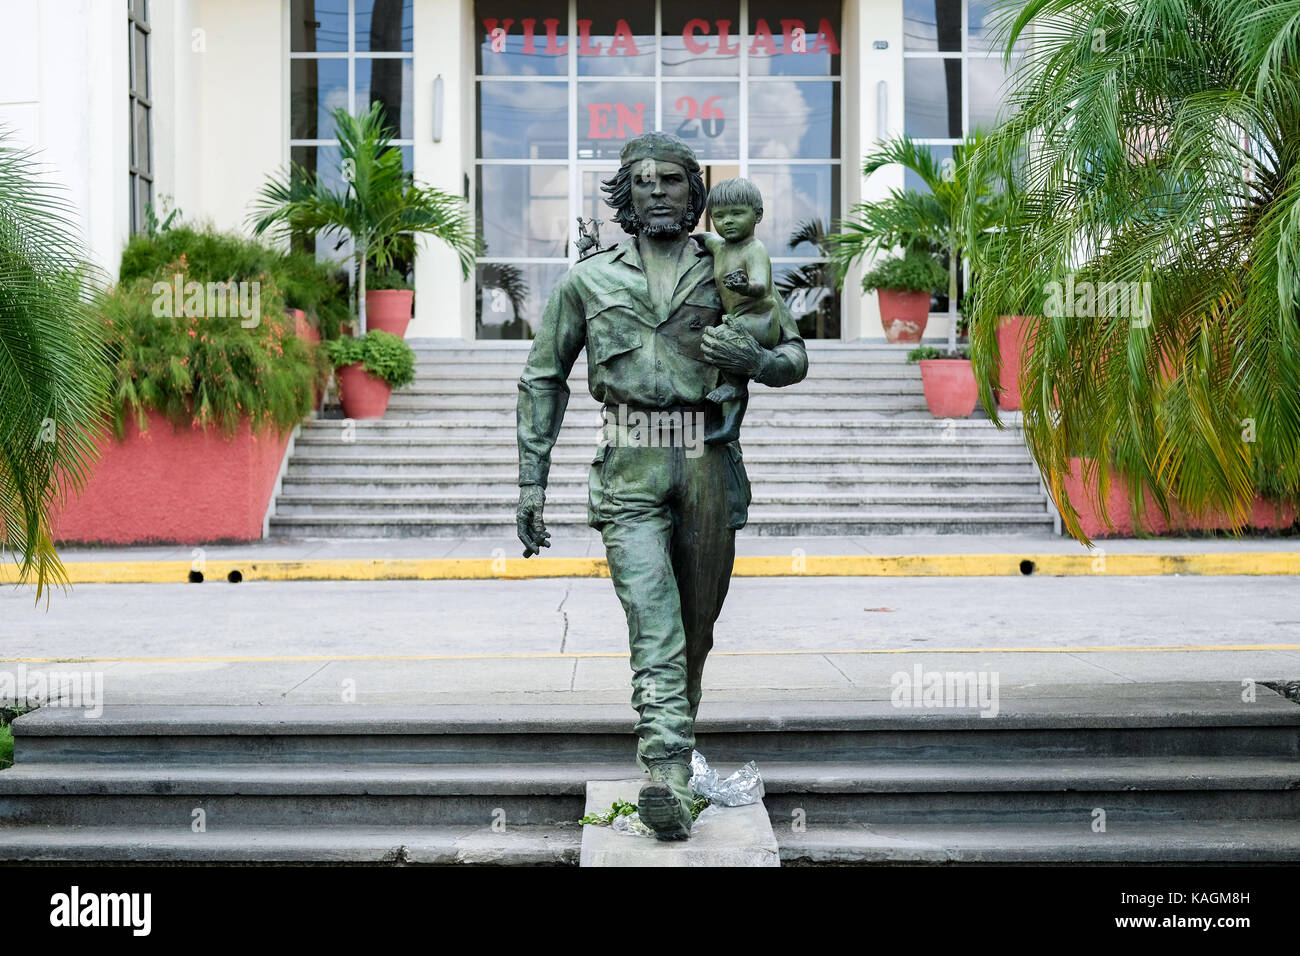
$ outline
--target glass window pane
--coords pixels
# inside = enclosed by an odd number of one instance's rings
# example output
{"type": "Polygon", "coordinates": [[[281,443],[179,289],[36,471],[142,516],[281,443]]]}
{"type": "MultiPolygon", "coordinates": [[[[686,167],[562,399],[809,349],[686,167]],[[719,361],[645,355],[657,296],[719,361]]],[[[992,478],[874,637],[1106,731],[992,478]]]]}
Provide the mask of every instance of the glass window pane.
{"type": "MultiPolygon", "coordinates": [[[[1007,24],[1007,13],[1018,13],[1019,10],[997,10],[997,4],[988,0],[969,0],[967,50],[972,51],[1001,50],[1005,48],[1005,36],[1003,29],[1007,24]]],[[[1027,41],[1023,33],[1015,46],[1018,51],[1027,50],[1027,41]]]]}
{"type": "Polygon", "coordinates": [[[840,3],[836,0],[806,0],[794,7],[782,0],[755,0],[749,6],[749,70],[751,75],[838,75],[840,68],[840,3]],[[791,12],[797,12],[799,17],[790,17],[791,12]]]}
{"type": "Polygon", "coordinates": [[[735,2],[708,6],[708,17],[700,16],[701,6],[696,0],[663,0],[661,17],[662,29],[661,41],[663,72],[665,76],[703,75],[738,76],[741,49],[739,7],[735,2]]]}
{"type": "Polygon", "coordinates": [[[412,50],[413,28],[413,0],[356,0],[355,13],[355,50],[359,52],[395,52],[412,50]]]}
{"type": "Polygon", "coordinates": [[[526,82],[479,82],[479,157],[487,158],[567,159],[568,155],[568,129],[567,84],[554,82],[526,82]]]}
{"type": "Polygon", "coordinates": [[[137,100],[132,102],[134,126],[133,160],[138,170],[148,173],[152,172],[150,133],[150,110],[137,100]]]}
{"type": "Polygon", "coordinates": [[[132,73],[133,91],[138,95],[146,98],[150,96],[148,73],[148,34],[137,28],[133,28],[131,32],[134,42],[134,49],[132,53],[132,73]]]}
{"type": "Polygon", "coordinates": [[[518,76],[567,74],[569,45],[567,3],[551,0],[533,2],[526,0],[490,0],[476,4],[476,22],[480,31],[476,55],[476,69],[480,75],[509,75],[518,76]]]}
{"type": "Polygon", "coordinates": [[[578,159],[617,159],[621,149],[627,140],[655,128],[654,117],[654,88],[652,82],[611,82],[590,81],[578,83],[577,126],[578,159]]]}
{"type": "Polygon", "coordinates": [[[330,139],[336,134],[331,113],[336,107],[351,108],[348,99],[348,65],[345,59],[296,59],[291,61],[291,139],[330,139]]]}
{"type": "MultiPolygon", "coordinates": [[[[928,145],[928,149],[940,167],[942,173],[944,161],[952,162],[953,157],[953,147],[949,145],[928,145]]],[[[904,187],[926,193],[931,191],[929,187],[921,177],[910,169],[904,169],[904,187]]]]}
{"type": "Polygon", "coordinates": [[[981,59],[972,57],[966,60],[969,71],[968,94],[970,98],[969,121],[972,130],[977,128],[988,131],[999,122],[1007,118],[1007,110],[1003,107],[1010,89],[1009,79],[1020,66],[1019,61],[1013,61],[1009,68],[1005,67],[1000,58],[981,59]]]}
{"type": "Polygon", "coordinates": [[[839,158],[840,127],[839,82],[798,82],[791,80],[769,80],[750,84],[749,107],[750,154],[752,158],[839,158]]]}
{"type": "Polygon", "coordinates": [[[291,36],[291,52],[345,52],[348,48],[347,32],[348,24],[348,0],[292,0],[290,32],[291,36]]]}
{"type": "Polygon", "coordinates": [[[539,326],[547,298],[568,269],[568,263],[542,264],[516,264],[480,262],[476,270],[476,339],[532,339],[539,326]]]}
{"type": "Polygon", "coordinates": [[[910,58],[904,60],[904,130],[906,135],[918,138],[961,138],[963,134],[961,92],[961,58],[910,58]]]}
{"type": "Polygon", "coordinates": [[[773,276],[775,287],[786,303],[804,338],[840,338],[840,298],[827,263],[811,261],[802,263],[778,263],[773,265],[773,276]]]}
{"type": "Polygon", "coordinates": [[[617,171],[616,165],[605,169],[584,169],[582,173],[582,214],[585,219],[601,219],[599,236],[601,248],[618,244],[630,236],[614,220],[615,210],[606,203],[606,194],[602,188],[602,183],[615,175],[617,171]]]}
{"type": "Polygon", "coordinates": [[[656,51],[654,31],[654,5],[650,3],[639,4],[633,11],[621,10],[622,16],[613,16],[607,12],[612,5],[607,2],[587,2],[581,0],[578,4],[578,31],[577,44],[578,74],[583,75],[620,75],[653,76],[656,51]]]}
{"type": "Polygon", "coordinates": [[[962,0],[904,0],[904,50],[961,52],[961,32],[962,0]]]}
{"type": "Polygon", "coordinates": [[[326,187],[333,191],[341,191],[344,186],[340,151],[337,146],[293,146],[290,151],[291,159],[293,163],[322,178],[326,187]]]}
{"type": "Polygon", "coordinates": [[[397,139],[411,139],[414,135],[413,61],[409,59],[381,58],[377,59],[357,58],[356,63],[356,96],[358,110],[364,110],[373,102],[378,101],[384,104],[389,123],[397,139]]]}
{"type": "Polygon", "coordinates": [[[777,257],[820,255],[816,236],[826,233],[832,221],[839,213],[839,167],[835,165],[817,165],[751,164],[749,177],[759,189],[764,201],[764,216],[755,233],[766,245],[770,256],[777,257]]]}
{"type": "Polygon", "coordinates": [[[564,257],[569,234],[568,191],[568,166],[480,165],[478,169],[477,205],[486,256],[503,257],[564,257]]]}
{"type": "Polygon", "coordinates": [[[699,159],[739,159],[739,84],[726,82],[692,82],[664,82],[663,90],[664,129],[682,138],[695,152],[699,159]]]}

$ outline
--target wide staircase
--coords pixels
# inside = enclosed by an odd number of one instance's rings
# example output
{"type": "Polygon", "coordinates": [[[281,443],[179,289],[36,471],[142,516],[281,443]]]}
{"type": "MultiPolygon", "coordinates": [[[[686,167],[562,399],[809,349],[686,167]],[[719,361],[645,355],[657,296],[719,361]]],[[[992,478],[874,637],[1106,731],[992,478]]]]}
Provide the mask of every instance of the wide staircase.
{"type": "MultiPolygon", "coordinates": [[[[1049,501],[1017,428],[998,431],[984,418],[936,421],[926,408],[918,367],[905,362],[907,347],[846,343],[809,343],[810,369],[806,380],[785,390],[753,385],[741,441],[754,492],[746,535],[814,535],[1042,532],[1054,527],[1049,501]]],[[[418,377],[414,385],[395,393],[383,420],[348,422],[320,417],[302,428],[270,522],[272,536],[296,538],[483,537],[513,535],[517,471],[515,424],[516,384],[527,353],[527,343],[471,347],[417,341],[418,377]]],[[[600,408],[587,392],[585,354],[572,371],[570,407],[553,458],[545,517],[552,530],[586,527],[586,481],[601,424],[600,408]]]]}
{"type": "MultiPolygon", "coordinates": [[[[109,707],[93,721],[69,708],[47,707],[15,721],[15,766],[0,772],[0,861],[205,863],[576,864],[587,780],[636,778],[631,710],[624,706],[308,707],[282,706],[109,707]]],[[[1300,858],[1300,706],[1265,688],[1247,704],[1236,681],[1217,684],[1099,685],[1036,698],[1002,697],[996,717],[965,709],[913,710],[882,701],[705,703],[696,746],[724,774],[755,759],[766,785],[765,804],[785,863],[1293,863],[1300,858]]]]}

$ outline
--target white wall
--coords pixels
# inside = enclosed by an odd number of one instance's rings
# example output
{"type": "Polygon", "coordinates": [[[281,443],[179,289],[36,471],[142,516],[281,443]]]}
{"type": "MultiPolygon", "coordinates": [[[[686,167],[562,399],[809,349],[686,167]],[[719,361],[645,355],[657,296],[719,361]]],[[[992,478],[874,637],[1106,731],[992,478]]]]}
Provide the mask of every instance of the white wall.
{"type": "Polygon", "coordinates": [[[115,276],[122,245],[129,232],[129,139],[127,21],[125,5],[97,0],[0,0],[0,22],[6,27],[0,38],[0,123],[9,126],[13,142],[38,149],[49,180],[66,187],[93,261],[115,276]]]}
{"type": "MultiPolygon", "coordinates": [[[[414,172],[417,180],[461,197],[464,193],[465,175],[472,169],[474,141],[474,45],[476,36],[472,0],[416,0],[414,8],[414,172]],[[439,74],[444,82],[444,119],[441,142],[433,142],[434,85],[439,74]]],[[[417,257],[416,274],[415,317],[406,334],[411,338],[474,338],[473,279],[463,281],[457,258],[443,243],[424,241],[417,257]]]]}

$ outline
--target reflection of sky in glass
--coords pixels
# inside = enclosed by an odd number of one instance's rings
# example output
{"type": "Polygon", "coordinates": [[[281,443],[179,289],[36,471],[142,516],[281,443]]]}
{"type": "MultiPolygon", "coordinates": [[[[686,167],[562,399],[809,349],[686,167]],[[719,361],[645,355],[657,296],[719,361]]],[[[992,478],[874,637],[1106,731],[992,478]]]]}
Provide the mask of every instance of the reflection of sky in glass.
{"type": "Polygon", "coordinates": [[[568,236],[568,171],[566,166],[489,165],[479,167],[478,207],[480,211],[487,256],[563,257],[565,241],[568,236]]]}
{"type": "Polygon", "coordinates": [[[664,76],[706,75],[723,76],[735,76],[739,74],[740,42],[737,36],[740,22],[738,4],[711,4],[703,14],[698,0],[663,0],[661,17],[663,37],[661,41],[663,70],[664,76]],[[720,53],[719,30],[718,21],[728,20],[725,47],[737,51],[732,53],[720,53]],[[703,20],[707,26],[693,24],[691,41],[696,50],[687,49],[683,36],[686,25],[692,20],[703,20]],[[704,52],[697,52],[700,46],[704,47],[704,52]]]}
{"type": "Polygon", "coordinates": [[[406,139],[413,138],[413,60],[409,59],[357,59],[356,64],[356,96],[359,111],[368,108],[371,101],[372,74],[379,73],[381,77],[388,73],[389,78],[382,82],[384,90],[376,90],[377,98],[382,99],[388,111],[389,123],[396,121],[397,138],[406,139]]]}
{"type": "Polygon", "coordinates": [[[651,82],[631,82],[589,81],[578,83],[577,109],[578,157],[582,159],[617,159],[622,147],[628,139],[654,128],[654,88],[651,82]]]}
{"type": "Polygon", "coordinates": [[[294,0],[291,4],[291,32],[293,52],[344,52],[348,49],[347,30],[347,18],[348,0],[294,0]]]}
{"type": "Polygon", "coordinates": [[[970,127],[989,130],[1001,119],[1006,119],[1001,114],[1004,100],[1010,91],[1007,79],[1018,69],[1014,60],[1008,72],[999,59],[971,59],[967,60],[969,73],[968,84],[970,127]]]}
{"type": "MultiPolygon", "coordinates": [[[[904,0],[904,50],[960,52],[961,0],[904,0]],[[940,23],[943,27],[944,42],[941,47],[938,39],[940,23]]],[[[972,8],[972,22],[974,22],[974,12],[972,8]]]]}
{"type": "Polygon", "coordinates": [[[652,3],[645,3],[629,8],[604,2],[578,2],[579,28],[585,21],[589,21],[589,49],[599,53],[584,53],[583,44],[577,47],[578,74],[583,75],[626,75],[645,76],[654,74],[655,41],[654,30],[654,7],[652,3]],[[607,12],[612,5],[619,11],[616,17],[607,12]],[[615,30],[619,30],[618,47],[615,51],[615,30]]]}
{"type": "Polygon", "coordinates": [[[355,50],[361,52],[395,52],[412,50],[413,26],[413,0],[356,0],[355,37],[355,50]],[[381,37],[377,39],[377,45],[371,46],[371,31],[376,9],[381,20],[381,37]],[[389,38],[395,36],[395,41],[389,38]]]}
{"type": "Polygon", "coordinates": [[[803,82],[773,80],[750,84],[749,106],[750,155],[755,158],[837,158],[839,149],[838,82],[803,82]]]}
{"type": "Polygon", "coordinates": [[[568,148],[567,101],[567,86],[564,82],[485,82],[479,84],[480,114],[479,153],[483,158],[567,158],[568,148]]]}
{"type": "Polygon", "coordinates": [[[953,102],[949,102],[945,68],[944,64],[952,64],[951,70],[960,70],[961,58],[944,59],[912,58],[904,60],[904,130],[907,135],[920,138],[959,138],[962,134],[962,116],[959,85],[955,88],[953,102]]]}
{"type": "Polygon", "coordinates": [[[840,43],[840,3],[836,0],[805,0],[793,7],[783,0],[755,0],[750,5],[749,71],[751,75],[799,75],[814,76],[836,75],[839,70],[839,56],[830,54],[824,44],[831,41],[838,47],[840,43]],[[805,30],[806,52],[799,53],[787,48],[784,29],[788,26],[805,30]],[[827,20],[832,36],[819,37],[819,28],[823,19],[827,20]],[[771,46],[767,44],[764,25],[772,37],[771,46]],[[773,47],[777,51],[774,56],[770,51],[773,47]]]}
{"type": "MultiPolygon", "coordinates": [[[[931,192],[929,188],[921,177],[909,169],[904,169],[904,186],[908,189],[913,189],[925,193],[931,192]]],[[[928,149],[942,170],[942,163],[947,159],[952,159],[953,153],[953,147],[944,145],[929,145],[928,149]]]]}
{"type": "Polygon", "coordinates": [[[692,82],[665,82],[663,88],[664,129],[679,136],[693,149],[700,160],[721,159],[737,160],[739,156],[739,83],[690,81],[692,82]],[[702,119],[706,111],[712,116],[702,119]]]}
{"type": "Polygon", "coordinates": [[[291,121],[292,137],[298,139],[330,139],[335,135],[335,127],[330,112],[337,107],[348,108],[348,65],[345,59],[299,59],[291,61],[291,121]]]}
{"type": "Polygon", "coordinates": [[[554,51],[566,50],[568,42],[568,5],[561,0],[492,0],[476,4],[475,28],[479,31],[477,54],[477,69],[480,74],[525,76],[566,74],[568,67],[567,53],[548,52],[548,20],[554,21],[556,33],[554,51]],[[506,32],[500,38],[504,45],[500,52],[494,52],[486,20],[495,21],[491,26],[506,32]],[[532,53],[525,53],[525,20],[532,20],[532,53]]]}
{"type": "Polygon", "coordinates": [[[766,245],[770,255],[778,257],[820,254],[811,243],[801,243],[792,249],[788,244],[789,237],[804,222],[813,219],[819,220],[825,230],[838,211],[838,167],[827,165],[763,165],[751,165],[749,177],[759,189],[764,201],[764,216],[755,233],[766,245]]]}

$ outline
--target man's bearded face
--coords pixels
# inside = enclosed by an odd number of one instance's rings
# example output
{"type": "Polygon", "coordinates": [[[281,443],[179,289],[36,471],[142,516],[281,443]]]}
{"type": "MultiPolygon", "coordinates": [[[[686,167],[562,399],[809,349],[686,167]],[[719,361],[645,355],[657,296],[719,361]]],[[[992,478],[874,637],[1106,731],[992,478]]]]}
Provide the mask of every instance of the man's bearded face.
{"type": "Polygon", "coordinates": [[[632,171],[632,201],[640,235],[651,237],[672,237],[690,231],[694,211],[691,206],[690,185],[686,171],[680,164],[648,158],[637,162],[632,171]]]}

